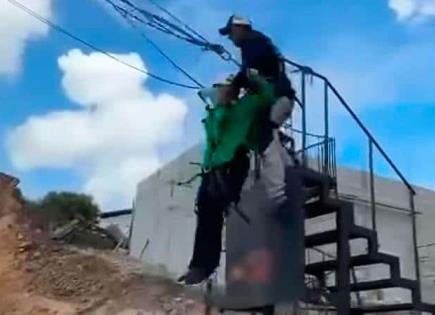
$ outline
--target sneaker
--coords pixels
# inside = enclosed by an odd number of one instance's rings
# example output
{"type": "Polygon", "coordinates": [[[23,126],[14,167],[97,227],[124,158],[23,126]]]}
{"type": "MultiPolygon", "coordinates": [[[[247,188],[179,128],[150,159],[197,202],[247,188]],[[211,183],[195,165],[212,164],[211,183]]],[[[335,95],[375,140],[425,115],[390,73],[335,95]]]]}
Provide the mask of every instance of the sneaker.
{"type": "Polygon", "coordinates": [[[188,271],[182,275],[178,278],[177,278],[176,282],[179,283],[183,283],[185,281],[188,271]]]}
{"type": "Polygon", "coordinates": [[[204,269],[200,268],[193,268],[189,270],[188,269],[187,273],[178,278],[179,283],[180,282],[184,282],[185,285],[196,285],[201,283],[209,277],[211,273],[207,273],[204,269]]]}

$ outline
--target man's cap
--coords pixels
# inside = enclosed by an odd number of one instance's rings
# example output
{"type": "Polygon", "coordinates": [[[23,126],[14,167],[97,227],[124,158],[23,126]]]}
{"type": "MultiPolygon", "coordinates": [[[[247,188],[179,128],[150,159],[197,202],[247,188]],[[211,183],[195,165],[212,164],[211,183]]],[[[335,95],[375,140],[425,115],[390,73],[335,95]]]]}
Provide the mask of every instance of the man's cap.
{"type": "Polygon", "coordinates": [[[219,33],[222,35],[229,35],[231,28],[232,25],[242,25],[251,27],[253,25],[252,24],[250,20],[240,16],[234,15],[232,15],[228,20],[225,26],[219,29],[219,33]]]}

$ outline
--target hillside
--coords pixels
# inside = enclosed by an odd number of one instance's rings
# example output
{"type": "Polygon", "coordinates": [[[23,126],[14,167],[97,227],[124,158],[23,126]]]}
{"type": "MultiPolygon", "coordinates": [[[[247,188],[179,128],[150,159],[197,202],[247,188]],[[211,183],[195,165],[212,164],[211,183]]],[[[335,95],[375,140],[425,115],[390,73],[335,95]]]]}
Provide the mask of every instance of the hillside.
{"type": "Polygon", "coordinates": [[[195,298],[187,296],[182,287],[165,280],[145,275],[142,271],[139,263],[123,254],[117,252],[92,249],[80,249],[50,240],[43,217],[36,215],[26,208],[20,197],[21,193],[17,187],[18,179],[0,173],[0,264],[0,315],[41,315],[46,314],[69,315],[75,314],[116,315],[163,315],[204,314],[204,305],[195,298]]]}

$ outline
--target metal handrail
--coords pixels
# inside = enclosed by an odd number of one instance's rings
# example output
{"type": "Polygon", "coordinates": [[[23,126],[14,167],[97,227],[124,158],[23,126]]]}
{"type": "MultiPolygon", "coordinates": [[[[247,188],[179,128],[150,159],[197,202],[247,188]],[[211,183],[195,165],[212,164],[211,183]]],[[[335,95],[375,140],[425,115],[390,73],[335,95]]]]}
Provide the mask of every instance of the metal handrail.
{"type": "MultiPolygon", "coordinates": [[[[301,86],[302,127],[304,133],[302,140],[303,164],[305,167],[306,161],[305,157],[306,141],[306,101],[305,80],[306,76],[316,77],[324,83],[325,101],[325,138],[329,139],[329,128],[328,93],[330,89],[335,96],[367,137],[369,146],[370,187],[372,222],[373,228],[377,232],[376,219],[376,208],[375,187],[373,159],[373,145],[379,152],[407,188],[409,192],[410,201],[410,207],[412,218],[412,232],[414,255],[415,268],[417,281],[421,284],[419,260],[416,217],[415,198],[416,192],[412,186],[398,168],[369,130],[358,117],[348,104],[329,80],[325,76],[318,73],[311,68],[297,63],[288,59],[283,59],[283,62],[297,68],[301,74],[302,81],[301,86]]],[[[328,165],[328,154],[325,154],[325,165],[328,165]]]]}
{"type": "Polygon", "coordinates": [[[320,145],[324,145],[328,142],[332,140],[330,139],[326,139],[322,140],[313,144],[307,146],[303,149],[298,150],[293,153],[296,154],[302,153],[302,151],[306,151],[315,147],[322,146],[320,145]]]}
{"type": "Polygon", "coordinates": [[[308,136],[319,139],[322,139],[327,138],[323,135],[322,135],[306,132],[304,133],[304,131],[299,129],[294,128],[290,123],[284,123],[282,126],[286,129],[290,130],[292,132],[300,134],[304,134],[308,136]]]}
{"type": "Polygon", "coordinates": [[[358,117],[348,104],[329,80],[329,79],[313,70],[312,68],[305,66],[295,62],[288,59],[284,59],[285,62],[297,68],[305,75],[310,75],[318,78],[322,80],[331,90],[338,99],[342,105],[348,112],[366,135],[379,151],[388,163],[407,187],[414,195],[416,194],[415,190],[388,155],[384,150],[379,143],[363,123],[358,117]]]}

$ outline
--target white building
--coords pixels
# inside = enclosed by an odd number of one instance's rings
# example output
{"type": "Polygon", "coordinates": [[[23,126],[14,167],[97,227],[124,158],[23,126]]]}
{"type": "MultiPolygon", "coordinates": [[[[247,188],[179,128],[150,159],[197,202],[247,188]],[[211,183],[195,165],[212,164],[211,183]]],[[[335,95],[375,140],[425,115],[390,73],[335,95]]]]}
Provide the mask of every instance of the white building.
{"type": "MultiPolygon", "coordinates": [[[[148,271],[168,277],[174,278],[185,270],[191,256],[196,219],[193,207],[195,196],[199,182],[198,178],[185,185],[177,185],[177,183],[189,180],[199,172],[199,168],[191,163],[201,161],[201,150],[199,146],[195,146],[146,179],[139,183],[136,196],[130,250],[132,255],[142,260],[148,271]]],[[[407,189],[401,182],[375,177],[376,197],[376,213],[380,251],[398,256],[400,260],[402,278],[416,279],[412,231],[412,217],[409,210],[410,201],[407,189]]],[[[418,241],[422,258],[421,268],[423,301],[435,303],[435,246],[425,246],[423,245],[435,243],[435,191],[416,187],[417,195],[415,200],[416,208],[419,214],[417,218],[418,241]]],[[[369,178],[368,173],[339,167],[337,171],[339,198],[354,202],[356,224],[371,228],[371,216],[369,178]]],[[[363,301],[371,301],[405,302],[411,297],[408,292],[397,289],[389,289],[382,293],[376,292],[365,293],[360,296],[363,301]]],[[[306,224],[306,233],[309,234],[334,228],[335,221],[333,216],[324,216],[309,220],[306,224]]],[[[368,279],[372,280],[384,277],[389,270],[383,266],[356,268],[355,273],[357,281],[368,279]]],[[[335,246],[321,248],[323,254],[307,250],[307,260],[323,259],[324,254],[334,256],[335,246]]],[[[364,251],[367,243],[352,240],[352,254],[364,251]]]]}

